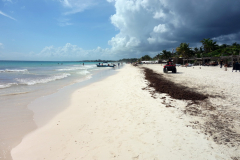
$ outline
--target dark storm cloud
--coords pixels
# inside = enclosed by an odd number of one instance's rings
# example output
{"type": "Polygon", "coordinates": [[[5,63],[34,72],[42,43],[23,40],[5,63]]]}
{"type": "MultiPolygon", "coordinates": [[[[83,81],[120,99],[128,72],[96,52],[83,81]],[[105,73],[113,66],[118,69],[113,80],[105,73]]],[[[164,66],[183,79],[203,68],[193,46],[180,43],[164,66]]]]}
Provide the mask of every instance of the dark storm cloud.
{"type": "MultiPolygon", "coordinates": [[[[181,27],[181,28],[176,30],[176,35],[183,37],[185,37],[186,40],[196,42],[198,40],[204,38],[211,38],[235,33],[237,34],[240,30],[240,23],[238,19],[240,18],[240,11],[237,6],[240,6],[240,1],[230,1],[216,0],[214,1],[207,1],[192,3],[182,8],[186,8],[178,11],[176,7],[176,12],[181,15],[181,19],[187,24],[181,27]],[[189,30],[185,30],[185,28],[188,29],[189,30]]],[[[240,41],[237,38],[236,41],[240,41]]]]}
{"type": "Polygon", "coordinates": [[[124,48],[133,52],[157,52],[166,49],[170,50],[177,47],[180,43],[185,42],[190,43],[190,46],[199,45],[201,40],[204,38],[211,38],[218,41],[220,43],[226,43],[230,44],[234,42],[240,42],[239,32],[240,34],[240,0],[200,0],[202,1],[192,0],[136,0],[132,1],[126,0],[115,0],[116,13],[111,18],[112,23],[120,30],[119,34],[112,38],[109,42],[113,50],[117,51],[124,48]]]}

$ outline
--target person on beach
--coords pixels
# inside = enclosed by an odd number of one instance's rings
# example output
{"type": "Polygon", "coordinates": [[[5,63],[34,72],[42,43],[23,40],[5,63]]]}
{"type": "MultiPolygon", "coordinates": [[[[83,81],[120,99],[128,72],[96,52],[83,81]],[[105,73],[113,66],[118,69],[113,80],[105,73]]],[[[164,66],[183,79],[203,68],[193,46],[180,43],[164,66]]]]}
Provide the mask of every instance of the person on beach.
{"type": "Polygon", "coordinates": [[[220,68],[222,68],[223,62],[223,60],[221,60],[220,63],[220,68]]]}
{"type": "Polygon", "coordinates": [[[84,62],[83,65],[84,67],[84,62]]]}
{"type": "Polygon", "coordinates": [[[233,61],[233,67],[232,71],[233,73],[233,70],[237,70],[234,72],[237,72],[238,68],[238,62],[233,61]]]}
{"type": "Polygon", "coordinates": [[[172,65],[172,60],[170,58],[167,62],[167,65],[172,65]]]}

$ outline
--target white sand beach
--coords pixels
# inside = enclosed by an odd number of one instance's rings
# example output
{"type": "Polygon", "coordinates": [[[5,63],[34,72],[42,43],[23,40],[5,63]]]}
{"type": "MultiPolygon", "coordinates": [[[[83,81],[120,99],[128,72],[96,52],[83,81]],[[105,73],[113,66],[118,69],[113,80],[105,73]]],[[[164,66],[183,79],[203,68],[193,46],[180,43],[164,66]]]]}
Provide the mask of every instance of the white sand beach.
{"type": "Polygon", "coordinates": [[[215,95],[199,105],[201,112],[197,117],[184,112],[189,101],[172,99],[167,94],[155,94],[153,98],[149,90],[143,90],[147,85],[147,81],[145,80],[142,67],[150,68],[159,73],[163,74],[161,65],[155,64],[135,67],[131,65],[127,65],[116,74],[109,77],[101,81],[93,83],[83,88],[79,89],[72,94],[69,107],[54,117],[45,125],[40,127],[24,137],[21,143],[12,150],[11,154],[14,160],[35,160],[39,159],[54,160],[58,160],[62,159],[69,160],[89,160],[93,159],[100,160],[108,160],[112,159],[125,160],[135,159],[146,160],[222,160],[240,159],[239,134],[240,136],[240,72],[225,71],[217,67],[201,67],[197,66],[188,68],[182,67],[177,67],[177,74],[168,73],[163,76],[172,81],[189,87],[201,93],[215,95]],[[216,123],[210,118],[214,115],[217,115],[219,119],[227,120],[231,120],[231,124],[230,129],[234,131],[234,135],[230,132],[218,132],[213,126],[212,131],[208,122],[216,123]],[[208,110],[204,110],[204,104],[207,109],[209,104],[216,109],[208,110]],[[224,138],[225,142],[215,139],[219,139],[224,138]],[[205,130],[213,132],[205,134],[205,130]],[[169,105],[174,107],[165,107],[169,105]]]}

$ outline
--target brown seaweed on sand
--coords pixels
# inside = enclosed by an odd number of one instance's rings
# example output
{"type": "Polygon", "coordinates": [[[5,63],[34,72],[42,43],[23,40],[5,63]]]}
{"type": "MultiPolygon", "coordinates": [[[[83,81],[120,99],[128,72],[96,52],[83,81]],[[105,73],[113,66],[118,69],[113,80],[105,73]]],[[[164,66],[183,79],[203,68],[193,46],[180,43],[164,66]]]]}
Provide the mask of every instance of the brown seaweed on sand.
{"type": "MultiPolygon", "coordinates": [[[[187,105],[183,111],[186,114],[190,116],[200,117],[203,119],[203,123],[194,123],[191,125],[186,125],[195,129],[199,129],[206,135],[210,136],[214,142],[221,145],[225,145],[229,147],[234,147],[240,145],[240,139],[239,126],[233,123],[238,124],[240,120],[239,117],[240,117],[239,113],[234,110],[221,110],[222,107],[217,106],[211,103],[207,98],[219,98],[219,96],[211,95],[205,95],[185,86],[180,85],[166,79],[160,74],[155,73],[152,69],[144,68],[145,79],[148,80],[148,88],[153,88],[155,89],[150,91],[153,96],[156,93],[166,93],[172,98],[180,100],[190,100],[187,105]]],[[[163,104],[166,104],[166,107],[173,107],[170,105],[165,103],[165,98],[167,97],[162,97],[163,101],[163,104]]]]}
{"type": "Polygon", "coordinates": [[[197,92],[189,90],[189,88],[174,83],[166,79],[162,76],[161,75],[154,72],[153,71],[153,70],[146,68],[144,68],[145,76],[146,80],[150,81],[149,82],[149,87],[153,87],[155,90],[155,92],[169,94],[172,98],[176,99],[185,100],[192,100],[194,101],[199,100],[203,100],[207,98],[207,96],[197,92]]]}

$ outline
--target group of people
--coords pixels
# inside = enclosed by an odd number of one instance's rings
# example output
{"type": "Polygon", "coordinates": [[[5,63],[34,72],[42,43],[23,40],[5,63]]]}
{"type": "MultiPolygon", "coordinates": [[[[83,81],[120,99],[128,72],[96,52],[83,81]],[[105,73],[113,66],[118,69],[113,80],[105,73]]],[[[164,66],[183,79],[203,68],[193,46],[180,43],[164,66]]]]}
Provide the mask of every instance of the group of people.
{"type": "MultiPolygon", "coordinates": [[[[232,73],[234,69],[235,71],[236,69],[236,73],[238,69],[240,73],[240,63],[239,65],[238,61],[233,61],[233,66],[232,73]]],[[[222,68],[223,64],[223,60],[222,60],[218,63],[220,64],[220,68],[222,68]]],[[[225,65],[224,63],[224,67],[228,67],[228,66],[227,62],[225,65]]]]}

